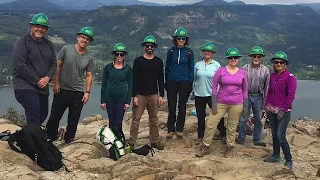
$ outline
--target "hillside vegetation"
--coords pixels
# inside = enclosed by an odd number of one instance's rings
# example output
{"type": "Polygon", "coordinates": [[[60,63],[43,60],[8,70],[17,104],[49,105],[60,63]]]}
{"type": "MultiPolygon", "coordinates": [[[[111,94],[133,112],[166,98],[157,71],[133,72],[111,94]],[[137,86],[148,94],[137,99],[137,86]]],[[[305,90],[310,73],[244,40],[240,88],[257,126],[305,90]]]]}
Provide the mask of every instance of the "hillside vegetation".
{"type": "MultiPolygon", "coordinates": [[[[227,5],[215,6],[186,5],[173,7],[123,6],[107,6],[91,11],[72,11],[50,12],[46,13],[49,18],[51,27],[48,32],[48,36],[54,42],[57,54],[64,44],[75,43],[76,39],[76,33],[84,26],[89,26],[93,28],[95,35],[95,40],[89,48],[95,58],[94,75],[96,81],[100,81],[104,65],[112,61],[111,53],[114,44],[121,42],[127,46],[130,55],[126,58],[127,64],[132,64],[134,58],[142,54],[144,50],[140,45],[144,37],[150,34],[155,36],[159,45],[155,53],[165,61],[167,49],[172,46],[171,37],[177,27],[185,27],[190,37],[190,47],[195,51],[195,61],[201,60],[200,48],[206,41],[211,41],[215,44],[217,49],[216,60],[225,65],[224,57],[226,49],[232,46],[237,47],[244,56],[241,60],[241,66],[251,60],[246,56],[254,45],[259,45],[264,48],[266,55],[264,63],[271,66],[269,60],[276,51],[282,50],[288,54],[290,64],[289,68],[301,79],[320,79],[320,72],[318,67],[320,63],[320,50],[320,15],[314,12],[311,8],[302,6],[271,6],[243,5],[233,6],[227,5]]],[[[0,17],[0,67],[1,73],[0,84],[9,83],[8,78],[12,70],[10,59],[14,42],[20,36],[29,31],[29,23],[33,15],[26,12],[1,12],[0,17]]]]}

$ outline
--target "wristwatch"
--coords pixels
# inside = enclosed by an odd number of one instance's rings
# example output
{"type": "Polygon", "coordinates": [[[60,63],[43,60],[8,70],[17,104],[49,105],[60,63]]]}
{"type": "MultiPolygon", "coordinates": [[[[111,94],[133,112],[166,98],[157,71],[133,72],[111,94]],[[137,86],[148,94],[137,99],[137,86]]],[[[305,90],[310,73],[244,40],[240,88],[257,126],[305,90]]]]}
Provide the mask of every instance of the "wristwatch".
{"type": "Polygon", "coordinates": [[[90,91],[86,91],[86,93],[90,94],[90,91]]]}

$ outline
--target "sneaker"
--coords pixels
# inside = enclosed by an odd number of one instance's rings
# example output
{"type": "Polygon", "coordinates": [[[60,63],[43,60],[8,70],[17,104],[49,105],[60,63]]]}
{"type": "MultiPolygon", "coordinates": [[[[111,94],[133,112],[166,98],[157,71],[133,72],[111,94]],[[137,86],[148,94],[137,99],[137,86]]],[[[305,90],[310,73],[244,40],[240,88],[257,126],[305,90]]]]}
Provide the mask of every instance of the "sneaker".
{"type": "Polygon", "coordinates": [[[203,144],[202,144],[199,149],[196,153],[196,157],[203,157],[204,155],[208,155],[210,152],[210,148],[207,146],[203,144]]]}
{"type": "Polygon", "coordinates": [[[284,165],[290,169],[292,169],[293,163],[292,161],[285,161],[284,165]]]}
{"type": "Polygon", "coordinates": [[[238,144],[243,145],[245,141],[239,138],[236,138],[235,142],[238,144]]]}
{"type": "Polygon", "coordinates": [[[261,141],[257,143],[254,143],[255,146],[259,146],[266,147],[266,143],[265,143],[261,141]]]}
{"type": "Polygon", "coordinates": [[[171,139],[173,137],[174,133],[175,132],[168,132],[166,136],[167,139],[171,139]]]}
{"type": "Polygon", "coordinates": [[[224,154],[224,157],[227,158],[231,156],[233,148],[235,147],[233,146],[228,146],[227,145],[226,150],[224,154]]]}
{"type": "Polygon", "coordinates": [[[195,144],[198,145],[202,143],[203,142],[203,138],[199,138],[195,140],[195,144]]]}
{"type": "Polygon", "coordinates": [[[72,139],[65,139],[65,144],[70,144],[74,141],[73,137],[72,139]]]}
{"type": "Polygon", "coordinates": [[[176,134],[177,138],[182,139],[183,137],[183,133],[181,132],[177,132],[176,134]]]}
{"type": "Polygon", "coordinates": [[[226,136],[222,137],[220,137],[220,139],[221,143],[226,144],[226,136]]]}
{"type": "Polygon", "coordinates": [[[280,157],[279,156],[275,156],[273,155],[269,157],[264,160],[264,162],[271,162],[269,163],[279,162],[280,161],[280,157]]]}
{"type": "Polygon", "coordinates": [[[161,144],[161,141],[159,141],[155,143],[151,143],[151,147],[155,148],[159,150],[164,150],[164,146],[162,142],[161,144]]]}

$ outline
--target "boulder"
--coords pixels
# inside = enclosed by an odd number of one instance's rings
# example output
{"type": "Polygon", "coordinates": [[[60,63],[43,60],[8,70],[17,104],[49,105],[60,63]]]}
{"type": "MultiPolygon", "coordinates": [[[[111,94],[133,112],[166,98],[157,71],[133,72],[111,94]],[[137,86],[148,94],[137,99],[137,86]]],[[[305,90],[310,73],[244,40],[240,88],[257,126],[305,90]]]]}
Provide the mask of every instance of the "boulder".
{"type": "Polygon", "coordinates": [[[112,166],[117,162],[109,158],[100,158],[98,159],[92,159],[84,161],[78,164],[78,169],[89,172],[101,174],[110,174],[112,170],[112,166]]]}
{"type": "Polygon", "coordinates": [[[13,124],[0,124],[0,132],[2,132],[8,130],[12,133],[16,132],[16,131],[21,129],[22,128],[18,126],[13,124]]]}
{"type": "Polygon", "coordinates": [[[25,180],[42,180],[43,178],[38,174],[31,170],[25,166],[21,165],[16,165],[12,166],[8,166],[7,168],[1,168],[0,171],[0,179],[7,180],[14,180],[18,179],[25,180]]]}
{"type": "Polygon", "coordinates": [[[183,175],[177,175],[177,176],[172,179],[174,180],[197,180],[197,178],[186,174],[181,174],[183,175]]]}

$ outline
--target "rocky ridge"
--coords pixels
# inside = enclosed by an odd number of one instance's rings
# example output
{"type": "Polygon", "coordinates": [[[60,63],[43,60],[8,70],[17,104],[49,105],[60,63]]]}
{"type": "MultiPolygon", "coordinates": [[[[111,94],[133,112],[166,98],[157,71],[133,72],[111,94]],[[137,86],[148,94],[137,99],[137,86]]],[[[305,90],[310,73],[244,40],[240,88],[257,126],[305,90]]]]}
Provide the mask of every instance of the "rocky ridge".
{"type": "MultiPolygon", "coordinates": [[[[156,150],[154,157],[149,156],[140,156],[132,153],[124,156],[119,161],[114,161],[108,158],[108,154],[101,143],[95,140],[96,132],[104,125],[108,123],[107,119],[100,115],[94,115],[85,119],[79,124],[76,139],[72,144],[64,145],[61,141],[55,142],[63,154],[64,162],[71,172],[67,172],[62,168],[56,172],[44,171],[25,155],[14,152],[8,146],[6,142],[0,142],[0,179],[5,179],[51,180],[55,179],[64,180],[76,179],[77,180],[106,180],[110,179],[125,180],[137,179],[142,180],[206,180],[215,179],[219,180],[240,179],[252,180],[299,179],[315,180],[320,178],[316,176],[317,171],[320,167],[320,123],[306,118],[302,118],[291,124],[287,131],[287,137],[290,144],[294,163],[294,167],[292,170],[288,169],[283,165],[284,161],[275,164],[263,162],[263,159],[272,153],[272,142],[270,129],[265,129],[263,133],[264,142],[267,142],[267,147],[261,147],[253,146],[252,137],[248,136],[247,142],[243,145],[236,145],[232,158],[224,158],[223,153],[226,147],[219,140],[215,140],[211,146],[211,154],[200,158],[195,158],[195,151],[198,147],[193,143],[196,138],[197,121],[196,117],[191,116],[190,109],[193,109],[192,104],[189,109],[185,127],[184,138],[182,140],[174,138],[170,140],[165,140],[166,128],[166,122],[167,112],[163,111],[159,111],[160,128],[160,134],[163,140],[166,145],[165,150],[161,151],[156,150]]],[[[140,132],[138,138],[137,146],[143,145],[148,143],[148,115],[145,111],[140,123],[140,132]]],[[[125,116],[123,124],[124,133],[128,138],[132,116],[129,111],[125,116]]],[[[20,128],[11,124],[5,120],[0,119],[0,132],[9,129],[13,132],[20,128]]]]}

